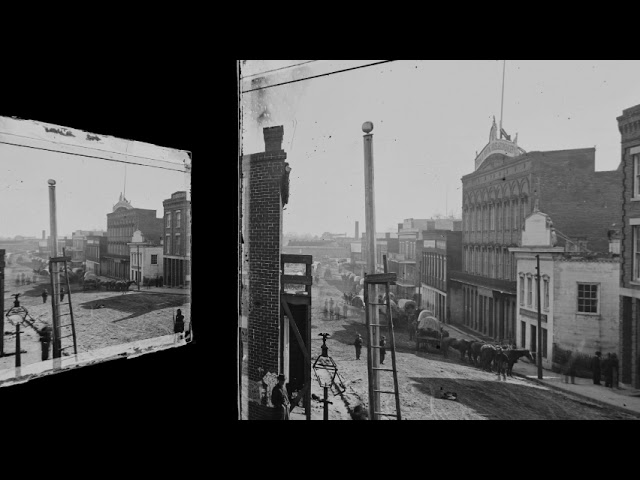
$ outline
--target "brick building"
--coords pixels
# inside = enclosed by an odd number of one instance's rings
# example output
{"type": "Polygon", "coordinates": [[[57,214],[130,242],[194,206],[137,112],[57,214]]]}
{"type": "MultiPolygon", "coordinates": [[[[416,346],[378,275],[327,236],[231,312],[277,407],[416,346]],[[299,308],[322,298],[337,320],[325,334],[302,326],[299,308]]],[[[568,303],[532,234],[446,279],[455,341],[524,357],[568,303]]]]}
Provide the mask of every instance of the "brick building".
{"type": "Polygon", "coordinates": [[[103,267],[104,266],[106,272],[106,259],[103,259],[107,252],[107,237],[104,235],[87,235],[85,241],[85,268],[86,272],[91,272],[97,275],[102,275],[103,267]]]}
{"type": "Polygon", "coordinates": [[[172,194],[171,198],[163,201],[164,213],[164,239],[163,282],[165,286],[175,287],[182,286],[187,288],[190,284],[190,253],[191,249],[190,236],[190,220],[191,202],[187,198],[187,191],[180,191],[172,194]]]}
{"type": "MultiPolygon", "coordinates": [[[[274,414],[271,402],[271,392],[279,373],[285,373],[290,381],[289,332],[288,318],[283,316],[281,304],[281,264],[283,207],[288,202],[289,168],[285,161],[287,156],[281,147],[284,131],[282,127],[264,128],[265,152],[242,156],[242,193],[241,197],[242,231],[242,295],[241,322],[242,340],[240,346],[246,357],[244,363],[240,357],[241,365],[247,365],[240,369],[242,387],[239,393],[240,397],[241,417],[245,419],[272,419],[274,414]]],[[[303,337],[309,332],[302,332],[303,337]]]]}
{"type": "Polygon", "coordinates": [[[111,213],[107,214],[107,252],[101,258],[105,267],[101,269],[103,275],[114,278],[129,280],[130,268],[130,255],[128,243],[131,241],[134,231],[140,230],[147,241],[155,245],[160,245],[163,228],[163,219],[156,218],[156,210],[135,208],[121,194],[118,203],[115,204],[111,213]]]}
{"type": "Polygon", "coordinates": [[[621,277],[621,353],[620,362],[622,383],[630,384],[635,388],[640,388],[640,240],[640,104],[624,110],[623,114],[617,118],[619,131],[621,135],[621,149],[622,195],[623,203],[621,224],[621,256],[622,260],[621,277]]]}
{"type": "Polygon", "coordinates": [[[526,218],[520,247],[510,248],[515,257],[518,276],[517,303],[518,307],[515,338],[517,346],[535,352],[541,347],[543,368],[561,367],[564,358],[553,358],[558,349],[592,355],[597,351],[608,353],[619,353],[619,329],[620,261],[618,255],[607,253],[596,254],[569,252],[563,246],[555,246],[552,217],[536,210],[526,218]],[[542,345],[538,345],[538,307],[537,260],[539,256],[540,270],[540,302],[542,345]]]}
{"type": "Polygon", "coordinates": [[[462,289],[459,283],[450,281],[450,272],[460,270],[462,258],[462,232],[447,230],[421,231],[417,243],[418,278],[419,286],[419,307],[432,311],[438,319],[446,323],[462,322],[462,289]]]}
{"type": "Polygon", "coordinates": [[[452,273],[452,279],[463,285],[464,311],[464,324],[479,332],[498,339],[515,340],[516,328],[516,283],[517,276],[514,258],[508,248],[517,247],[521,239],[523,219],[533,211],[534,205],[552,217],[561,247],[571,238],[570,245],[579,244],[581,248],[597,252],[609,252],[609,231],[616,222],[621,203],[619,170],[595,172],[595,148],[527,153],[510,140],[497,138],[495,119],[491,129],[489,143],[475,159],[476,171],[463,177],[463,271],[452,273]]]}

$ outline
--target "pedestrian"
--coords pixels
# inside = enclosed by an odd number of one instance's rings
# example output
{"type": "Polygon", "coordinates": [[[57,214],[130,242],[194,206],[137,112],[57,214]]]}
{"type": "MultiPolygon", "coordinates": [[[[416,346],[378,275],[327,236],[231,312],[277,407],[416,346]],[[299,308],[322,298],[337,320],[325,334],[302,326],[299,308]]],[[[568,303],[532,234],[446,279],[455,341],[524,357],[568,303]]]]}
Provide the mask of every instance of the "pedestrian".
{"type": "Polygon", "coordinates": [[[569,352],[566,359],[565,363],[564,372],[564,383],[569,383],[569,377],[571,377],[571,383],[575,385],[575,358],[571,351],[569,352]]]}
{"type": "Polygon", "coordinates": [[[601,385],[601,352],[597,351],[591,362],[591,367],[593,378],[593,383],[596,385],[601,385]]]}
{"type": "Polygon", "coordinates": [[[611,354],[607,352],[607,357],[602,363],[602,369],[604,373],[605,381],[605,387],[612,387],[613,374],[612,369],[612,361],[611,354]]]}
{"type": "Polygon", "coordinates": [[[325,315],[327,312],[328,314],[328,299],[325,299],[324,310],[325,315]]]}
{"type": "Polygon", "coordinates": [[[414,313],[410,315],[409,324],[409,338],[410,340],[414,340],[416,336],[417,325],[417,321],[414,313]]]}
{"type": "Polygon", "coordinates": [[[60,301],[63,301],[64,300],[65,292],[63,287],[61,287],[60,296],[60,301]]]}
{"type": "Polygon", "coordinates": [[[612,381],[611,388],[613,388],[620,389],[619,384],[619,363],[618,358],[616,353],[612,353],[611,356],[612,381]]]}
{"type": "Polygon", "coordinates": [[[380,348],[380,364],[384,364],[384,360],[386,355],[386,337],[382,336],[379,344],[380,348]]]}
{"type": "Polygon", "coordinates": [[[331,314],[333,314],[334,308],[334,302],[333,298],[330,298],[329,303],[329,309],[331,314]]]}
{"type": "Polygon", "coordinates": [[[178,339],[181,338],[184,331],[185,326],[184,321],[184,317],[181,312],[181,309],[178,309],[175,317],[174,324],[174,333],[178,339]]]}
{"type": "Polygon", "coordinates": [[[39,331],[41,345],[42,355],[41,357],[42,361],[48,360],[49,356],[49,350],[52,338],[52,328],[48,325],[39,331]]]}
{"type": "Polygon", "coordinates": [[[337,302],[336,302],[334,311],[336,319],[339,319],[340,317],[340,308],[337,302]]]}
{"type": "Polygon", "coordinates": [[[46,289],[46,287],[41,294],[43,301],[43,303],[46,303],[47,299],[48,293],[46,289]]]}
{"type": "Polygon", "coordinates": [[[360,359],[361,350],[363,342],[361,335],[358,333],[354,342],[355,349],[356,353],[356,360],[360,359]]]}
{"type": "Polygon", "coordinates": [[[343,304],[343,314],[344,318],[347,318],[348,314],[348,309],[347,304],[345,301],[343,304]]]}
{"type": "Polygon", "coordinates": [[[285,384],[285,375],[279,374],[277,378],[279,383],[273,388],[272,393],[271,400],[274,407],[274,416],[276,420],[290,420],[290,401],[285,384]]]}

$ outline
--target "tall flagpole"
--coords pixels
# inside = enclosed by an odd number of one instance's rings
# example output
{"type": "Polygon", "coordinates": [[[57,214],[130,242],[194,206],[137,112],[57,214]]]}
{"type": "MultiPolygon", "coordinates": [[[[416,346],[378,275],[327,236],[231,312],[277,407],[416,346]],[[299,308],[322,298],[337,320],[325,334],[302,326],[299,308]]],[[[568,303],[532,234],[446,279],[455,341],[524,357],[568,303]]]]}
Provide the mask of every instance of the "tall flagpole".
{"type": "Polygon", "coordinates": [[[502,90],[501,106],[500,123],[500,138],[504,137],[503,136],[502,130],[503,132],[502,124],[503,112],[504,92],[504,84],[506,65],[506,60],[503,60],[503,69],[502,90]]]}

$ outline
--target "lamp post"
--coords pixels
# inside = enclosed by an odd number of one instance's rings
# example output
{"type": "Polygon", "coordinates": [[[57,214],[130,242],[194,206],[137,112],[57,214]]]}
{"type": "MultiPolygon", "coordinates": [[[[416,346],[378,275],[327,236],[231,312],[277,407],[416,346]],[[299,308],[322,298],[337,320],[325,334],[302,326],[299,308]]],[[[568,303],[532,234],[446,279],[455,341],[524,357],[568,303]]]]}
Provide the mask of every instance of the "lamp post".
{"type": "Polygon", "coordinates": [[[323,415],[323,420],[328,420],[328,404],[332,404],[332,402],[328,400],[328,391],[332,384],[336,384],[339,391],[337,394],[344,392],[344,389],[339,389],[342,383],[338,372],[338,368],[334,361],[328,354],[328,348],[326,344],[326,339],[331,335],[327,333],[321,333],[318,335],[323,337],[323,343],[321,347],[322,351],[321,355],[317,358],[313,366],[314,373],[319,384],[324,389],[324,399],[319,401],[324,404],[323,415]],[[339,383],[335,382],[338,377],[339,383]]]}
{"type": "Polygon", "coordinates": [[[19,299],[20,293],[12,295],[15,297],[14,306],[6,313],[6,317],[12,325],[13,324],[16,328],[16,335],[15,364],[16,368],[21,366],[20,326],[28,314],[28,311],[20,305],[19,299]]]}

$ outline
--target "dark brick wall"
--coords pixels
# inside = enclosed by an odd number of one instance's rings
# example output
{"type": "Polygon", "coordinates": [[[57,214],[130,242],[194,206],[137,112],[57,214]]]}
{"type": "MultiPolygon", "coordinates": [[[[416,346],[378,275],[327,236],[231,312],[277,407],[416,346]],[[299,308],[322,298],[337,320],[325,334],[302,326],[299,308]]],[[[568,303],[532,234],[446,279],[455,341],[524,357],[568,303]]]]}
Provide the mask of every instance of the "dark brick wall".
{"type": "MultiPolygon", "coordinates": [[[[252,155],[250,161],[249,194],[250,198],[248,215],[249,219],[248,235],[249,245],[249,287],[250,291],[248,321],[248,374],[249,382],[259,382],[267,372],[279,374],[280,350],[279,346],[280,326],[280,260],[282,240],[282,208],[281,185],[286,165],[286,154],[281,150],[269,150],[274,146],[278,146],[273,130],[269,130],[266,152],[252,155]]],[[[272,409],[249,399],[249,419],[269,419],[272,415],[272,409]]]]}
{"type": "Polygon", "coordinates": [[[538,177],[540,181],[540,194],[539,209],[550,216],[556,229],[570,237],[586,237],[587,247],[591,251],[608,252],[609,246],[608,231],[620,224],[622,181],[621,172],[617,170],[595,172],[595,148],[549,152],[540,152],[534,164],[532,190],[537,188],[538,177]]]}

